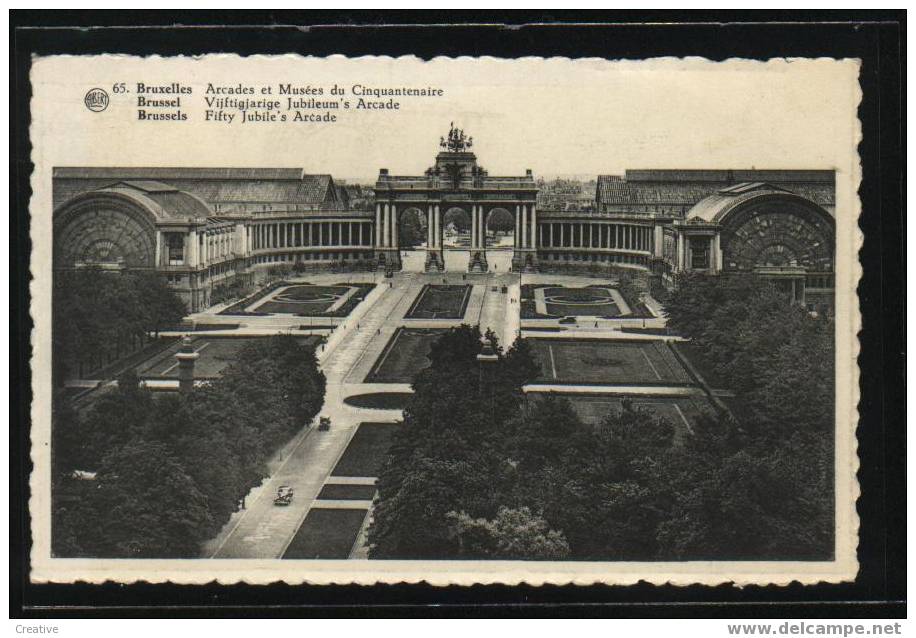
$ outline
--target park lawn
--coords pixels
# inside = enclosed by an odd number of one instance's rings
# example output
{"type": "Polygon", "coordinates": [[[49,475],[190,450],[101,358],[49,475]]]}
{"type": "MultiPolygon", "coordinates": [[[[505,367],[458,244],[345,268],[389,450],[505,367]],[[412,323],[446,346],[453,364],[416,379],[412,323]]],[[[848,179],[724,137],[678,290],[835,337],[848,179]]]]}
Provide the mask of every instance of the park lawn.
{"type": "Polygon", "coordinates": [[[363,509],[335,509],[313,508],[308,513],[283,555],[283,559],[347,559],[356,541],[367,511],[363,509]]]}
{"type": "Polygon", "coordinates": [[[431,364],[427,356],[434,341],[440,338],[447,331],[443,329],[425,329],[399,328],[394,334],[365,379],[364,383],[412,383],[417,373],[431,364]]]}
{"type": "Polygon", "coordinates": [[[536,381],[542,383],[630,385],[682,385],[691,383],[691,378],[667,345],[660,341],[545,339],[532,338],[531,342],[533,353],[541,369],[541,375],[536,381]]]}
{"type": "MultiPolygon", "coordinates": [[[[192,345],[195,351],[199,353],[199,358],[195,361],[194,377],[200,379],[217,378],[225,368],[236,360],[239,352],[250,344],[267,337],[242,338],[234,337],[210,337],[202,336],[194,338],[192,345]]],[[[178,367],[175,355],[182,346],[180,339],[164,352],[138,367],[138,376],[143,379],[166,378],[178,378],[178,367]]],[[[308,336],[296,340],[302,344],[314,349],[322,338],[318,336],[308,336]]]]}
{"type": "Polygon", "coordinates": [[[360,424],[355,434],[332,472],[330,476],[347,476],[374,477],[379,475],[385,457],[400,426],[394,423],[378,423],[366,422],[360,424]]]}
{"type": "Polygon", "coordinates": [[[461,319],[464,315],[470,298],[471,286],[466,284],[454,285],[439,285],[427,284],[421,290],[405,317],[409,319],[461,319]]]}
{"type": "Polygon", "coordinates": [[[674,442],[679,445],[687,436],[691,436],[697,419],[704,413],[712,413],[713,409],[706,398],[698,397],[671,397],[607,395],[572,395],[566,395],[580,419],[587,424],[592,425],[600,424],[608,414],[622,412],[622,401],[629,399],[635,408],[644,410],[654,416],[668,421],[674,428],[674,442]]]}

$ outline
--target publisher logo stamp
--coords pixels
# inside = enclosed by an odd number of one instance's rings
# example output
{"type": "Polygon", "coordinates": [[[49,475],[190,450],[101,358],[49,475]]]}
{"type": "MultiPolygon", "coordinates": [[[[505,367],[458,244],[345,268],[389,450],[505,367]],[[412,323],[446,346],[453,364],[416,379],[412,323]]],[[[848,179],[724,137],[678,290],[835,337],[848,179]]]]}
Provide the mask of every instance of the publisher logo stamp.
{"type": "Polygon", "coordinates": [[[88,91],[84,99],[84,103],[89,110],[95,112],[100,112],[105,110],[109,103],[109,97],[106,91],[100,88],[94,88],[88,91]]]}

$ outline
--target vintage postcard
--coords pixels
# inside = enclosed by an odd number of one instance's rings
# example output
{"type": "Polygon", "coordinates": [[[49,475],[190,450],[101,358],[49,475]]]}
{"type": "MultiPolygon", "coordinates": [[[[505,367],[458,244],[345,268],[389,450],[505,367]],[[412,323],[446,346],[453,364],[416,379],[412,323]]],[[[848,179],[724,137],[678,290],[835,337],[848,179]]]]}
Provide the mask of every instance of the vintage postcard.
{"type": "Polygon", "coordinates": [[[544,59],[257,56],[145,57],[106,55],[34,57],[31,74],[32,404],[30,505],[32,582],[315,583],[787,584],[850,581],[857,575],[858,298],[859,64],[856,60],[544,59]]]}

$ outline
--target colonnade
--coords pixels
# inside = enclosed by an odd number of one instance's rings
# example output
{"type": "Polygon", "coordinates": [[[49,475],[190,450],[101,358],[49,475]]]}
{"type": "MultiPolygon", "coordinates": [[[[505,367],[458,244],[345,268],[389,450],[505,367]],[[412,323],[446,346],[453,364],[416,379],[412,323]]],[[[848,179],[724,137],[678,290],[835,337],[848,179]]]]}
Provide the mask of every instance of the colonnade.
{"type": "Polygon", "coordinates": [[[654,231],[652,227],[629,224],[598,222],[548,222],[540,224],[537,247],[543,249],[568,248],[594,248],[598,249],[652,252],[654,248],[654,231]]]}
{"type": "Polygon", "coordinates": [[[304,247],[331,247],[372,246],[372,223],[365,221],[326,221],[317,220],[313,221],[253,223],[253,250],[259,250],[304,247]]]}
{"type": "Polygon", "coordinates": [[[220,228],[209,230],[201,234],[200,243],[200,253],[199,257],[202,264],[222,261],[231,256],[235,251],[233,244],[235,240],[235,226],[220,228]]]}

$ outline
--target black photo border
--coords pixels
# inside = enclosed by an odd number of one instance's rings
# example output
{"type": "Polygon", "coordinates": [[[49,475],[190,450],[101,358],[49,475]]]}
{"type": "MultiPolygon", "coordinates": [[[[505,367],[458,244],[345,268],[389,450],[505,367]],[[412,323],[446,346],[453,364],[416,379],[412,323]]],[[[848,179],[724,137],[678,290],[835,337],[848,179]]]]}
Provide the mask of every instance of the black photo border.
{"type": "Polygon", "coordinates": [[[905,10],[867,11],[784,11],[450,12],[135,11],[10,11],[10,316],[10,615],[27,618],[81,617],[388,616],[546,616],[823,618],[828,617],[905,617],[906,589],[905,383],[903,370],[905,289],[905,140],[905,10]],[[863,171],[861,228],[865,237],[860,256],[864,272],[859,288],[862,316],[859,445],[860,573],[853,584],[736,588],[731,586],[531,587],[478,586],[437,588],[424,585],[333,586],[241,585],[36,585],[28,581],[30,541],[28,503],[30,407],[29,226],[30,173],[29,104],[31,93],[28,76],[32,55],[117,53],[171,55],[217,53],[264,54],[468,56],[551,56],[637,59],[661,56],[700,56],[712,59],[792,57],[853,57],[862,59],[860,116],[863,138],[859,148],[863,171]]]}

